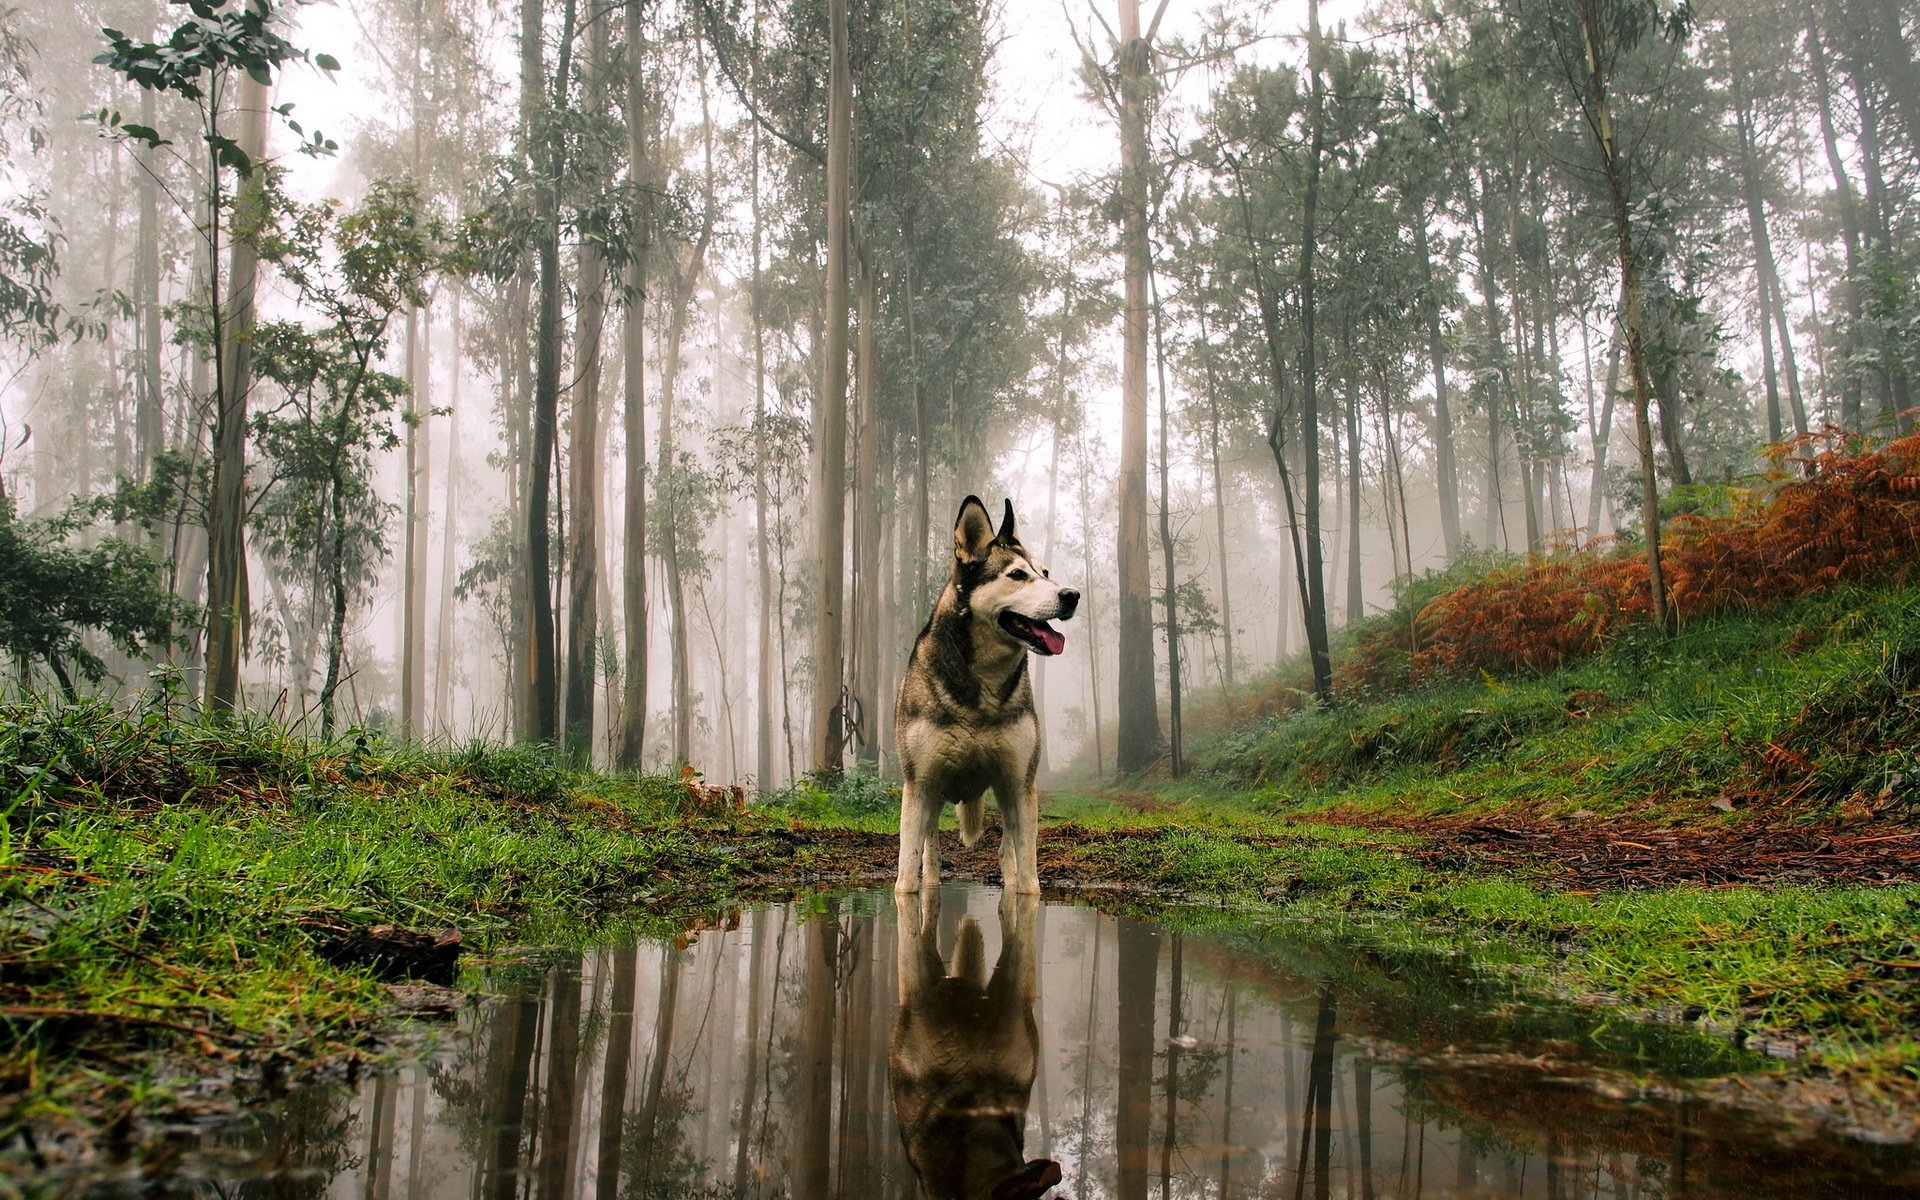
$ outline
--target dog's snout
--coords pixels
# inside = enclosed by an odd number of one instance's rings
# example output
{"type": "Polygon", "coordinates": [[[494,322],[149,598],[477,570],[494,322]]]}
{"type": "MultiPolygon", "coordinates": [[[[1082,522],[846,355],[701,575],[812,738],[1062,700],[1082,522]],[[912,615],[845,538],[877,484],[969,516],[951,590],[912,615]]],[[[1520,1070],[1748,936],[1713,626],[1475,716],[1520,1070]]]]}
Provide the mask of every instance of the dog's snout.
{"type": "Polygon", "coordinates": [[[1060,619],[1072,618],[1082,595],[1077,589],[1060,589],[1058,594],[1059,614],[1060,619]]]}

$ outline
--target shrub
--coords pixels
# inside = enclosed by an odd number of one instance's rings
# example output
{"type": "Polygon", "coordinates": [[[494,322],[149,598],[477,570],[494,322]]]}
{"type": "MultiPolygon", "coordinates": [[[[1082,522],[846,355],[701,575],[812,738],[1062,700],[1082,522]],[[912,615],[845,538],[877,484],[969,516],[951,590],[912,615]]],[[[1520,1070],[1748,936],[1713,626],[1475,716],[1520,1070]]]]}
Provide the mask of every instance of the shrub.
{"type": "MultiPolygon", "coordinates": [[[[1849,581],[1905,583],[1920,566],[1920,434],[1873,446],[1852,434],[1831,430],[1771,448],[1774,470],[1753,488],[1724,490],[1713,504],[1674,516],[1661,543],[1673,611],[1682,620],[1809,595],[1849,581]]],[[[1571,659],[1595,652],[1624,629],[1648,622],[1651,605],[1645,556],[1619,538],[1606,538],[1573,552],[1501,563],[1437,594],[1422,606],[1370,621],[1340,665],[1344,688],[1390,690],[1431,677],[1550,670],[1571,659]]]]}

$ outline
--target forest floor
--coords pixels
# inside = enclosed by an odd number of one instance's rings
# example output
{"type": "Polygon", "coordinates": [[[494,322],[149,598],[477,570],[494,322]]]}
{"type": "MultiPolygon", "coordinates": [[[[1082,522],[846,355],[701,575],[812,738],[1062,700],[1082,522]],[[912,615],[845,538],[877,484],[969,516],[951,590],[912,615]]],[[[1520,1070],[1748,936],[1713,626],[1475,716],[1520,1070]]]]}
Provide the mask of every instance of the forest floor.
{"type": "MultiPolygon", "coordinates": [[[[1782,1076],[1845,1098],[1846,1121],[1903,1140],[1920,1129],[1920,591],[1843,591],[1781,608],[1698,621],[1669,639],[1623,637],[1608,653],[1526,679],[1455,681],[1321,711],[1243,718],[1253,687],[1199,710],[1192,773],[1121,789],[1053,788],[1046,796],[1039,872],[1047,889],[1148,913],[1191,902],[1291,916],[1362,939],[1381,928],[1471,957],[1495,944],[1547,991],[1699,1026],[1793,1063],[1782,1076]]],[[[190,1111],[233,1081],[280,1078],[381,1053],[406,1016],[449,1012],[459,961],[507,947],[702,928],[752,899],[890,882],[896,855],[892,791],[866,774],[755,799],[689,779],[575,774],[536,749],[425,750],[357,734],[321,747],[260,722],[214,727],[169,714],[164,697],[145,709],[17,703],[0,718],[0,1177],[126,1132],[151,1113],[190,1111]]],[[[966,849],[945,834],[953,874],[997,883],[997,833],[966,849]]]]}

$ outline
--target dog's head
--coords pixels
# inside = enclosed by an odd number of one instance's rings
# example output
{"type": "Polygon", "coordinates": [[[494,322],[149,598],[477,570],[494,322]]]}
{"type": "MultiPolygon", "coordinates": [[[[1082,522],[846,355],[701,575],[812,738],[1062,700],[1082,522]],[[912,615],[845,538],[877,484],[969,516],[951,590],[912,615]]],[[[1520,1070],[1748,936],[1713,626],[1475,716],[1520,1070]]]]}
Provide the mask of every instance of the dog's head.
{"type": "Polygon", "coordinates": [[[968,496],[960,508],[954,529],[954,583],[962,611],[993,628],[1007,643],[1050,656],[1063,652],[1066,638],[1047,622],[1072,618],[1081,594],[1052,580],[1046,568],[1020,543],[1012,503],[1006,500],[1003,520],[996,531],[986,507],[977,497],[968,496]]]}

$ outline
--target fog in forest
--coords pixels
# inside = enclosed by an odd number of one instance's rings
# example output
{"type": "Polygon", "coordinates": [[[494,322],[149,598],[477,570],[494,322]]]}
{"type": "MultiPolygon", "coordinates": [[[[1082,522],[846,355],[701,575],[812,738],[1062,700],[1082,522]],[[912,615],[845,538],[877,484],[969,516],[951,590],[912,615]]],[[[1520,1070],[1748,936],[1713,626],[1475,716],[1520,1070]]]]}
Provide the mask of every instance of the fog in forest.
{"type": "Polygon", "coordinates": [[[1325,699],[1337,691],[1328,648],[1429,573],[1614,538],[1630,553],[1655,523],[1701,506],[1828,427],[1889,433],[1908,417],[1920,319],[1920,9],[1901,0],[1387,0],[1372,4],[975,4],[960,0],[346,0],[326,5],[88,0],[0,9],[0,629],[8,688],[260,712],[319,735],[552,741],[577,761],[777,786],[812,770],[869,761],[894,774],[891,699],[911,645],[951,567],[954,513],[967,494],[1014,506],[1023,543],[1085,598],[1058,657],[1032,660],[1053,777],[1180,769],[1184,720],[1284,679],[1325,699]]]}

